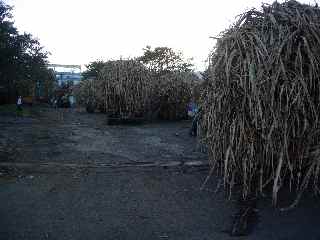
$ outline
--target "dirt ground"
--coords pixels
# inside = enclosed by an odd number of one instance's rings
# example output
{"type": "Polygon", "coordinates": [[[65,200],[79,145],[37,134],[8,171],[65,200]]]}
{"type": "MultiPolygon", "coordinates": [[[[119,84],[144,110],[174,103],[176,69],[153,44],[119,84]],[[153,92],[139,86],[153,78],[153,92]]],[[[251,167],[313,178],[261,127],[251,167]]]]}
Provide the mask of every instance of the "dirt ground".
{"type": "Polygon", "coordinates": [[[187,133],[190,125],[189,121],[172,123],[160,122],[162,123],[145,124],[141,126],[106,126],[106,117],[102,114],[89,114],[70,109],[63,109],[55,110],[48,108],[43,108],[38,111],[36,118],[29,118],[5,119],[0,122],[2,130],[2,139],[6,141],[2,145],[7,145],[9,149],[6,154],[7,158],[20,162],[35,162],[96,164],[150,163],[174,161],[205,160],[205,155],[196,151],[196,143],[194,138],[189,137],[187,133]]]}
{"type": "MultiPolygon", "coordinates": [[[[0,114],[0,239],[193,239],[236,239],[225,233],[230,229],[233,214],[238,210],[234,200],[227,200],[223,190],[215,191],[219,179],[212,177],[204,189],[200,189],[208,173],[207,159],[205,154],[198,151],[196,140],[188,134],[190,122],[158,122],[139,125],[123,126],[107,126],[104,114],[88,114],[78,109],[53,109],[45,107],[36,107],[31,109],[32,115],[27,117],[18,117],[8,114],[0,114]]],[[[236,238],[237,239],[309,239],[320,240],[320,208],[319,199],[309,196],[303,199],[298,208],[288,212],[282,212],[272,207],[269,199],[261,199],[257,208],[259,220],[249,236],[236,238]]]]}

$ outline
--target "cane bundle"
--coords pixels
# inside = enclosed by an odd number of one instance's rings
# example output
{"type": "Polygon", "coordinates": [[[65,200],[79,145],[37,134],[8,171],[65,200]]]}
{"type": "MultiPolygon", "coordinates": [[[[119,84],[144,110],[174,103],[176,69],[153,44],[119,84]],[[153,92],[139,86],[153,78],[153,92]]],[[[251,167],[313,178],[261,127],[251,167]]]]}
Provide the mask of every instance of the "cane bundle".
{"type": "Polygon", "coordinates": [[[297,192],[297,200],[311,183],[315,191],[319,194],[320,150],[320,41],[320,9],[316,6],[305,5],[291,0],[281,4],[276,2],[270,5],[264,4],[259,11],[254,9],[246,12],[240,16],[232,27],[222,33],[217,39],[217,44],[211,55],[211,63],[209,67],[209,78],[203,94],[203,125],[206,133],[205,138],[208,144],[210,160],[213,168],[217,169],[223,176],[225,185],[231,192],[235,184],[240,184],[244,198],[253,193],[262,192],[267,186],[271,186],[274,204],[276,200],[280,187],[289,187],[297,192]]]}

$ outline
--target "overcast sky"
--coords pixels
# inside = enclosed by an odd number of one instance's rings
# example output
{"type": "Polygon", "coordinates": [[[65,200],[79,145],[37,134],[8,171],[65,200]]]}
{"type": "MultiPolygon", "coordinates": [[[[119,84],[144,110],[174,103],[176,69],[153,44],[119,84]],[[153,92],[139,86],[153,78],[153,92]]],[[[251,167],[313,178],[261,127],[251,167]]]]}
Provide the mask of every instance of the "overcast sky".
{"type": "MultiPolygon", "coordinates": [[[[6,3],[14,6],[14,17],[16,25],[20,32],[32,33],[51,54],[49,58],[51,63],[68,64],[79,64],[83,65],[98,59],[102,60],[132,57],[142,55],[142,50],[147,44],[153,47],[162,46],[167,46],[183,52],[186,57],[193,57],[197,70],[203,70],[206,65],[205,61],[210,50],[214,45],[214,41],[208,37],[215,36],[230,25],[237,15],[253,7],[259,8],[261,0],[123,0],[5,0],[6,3]]],[[[314,0],[300,0],[306,3],[314,3],[314,0]]],[[[264,0],[263,2],[269,3],[273,0],[264,0]]]]}

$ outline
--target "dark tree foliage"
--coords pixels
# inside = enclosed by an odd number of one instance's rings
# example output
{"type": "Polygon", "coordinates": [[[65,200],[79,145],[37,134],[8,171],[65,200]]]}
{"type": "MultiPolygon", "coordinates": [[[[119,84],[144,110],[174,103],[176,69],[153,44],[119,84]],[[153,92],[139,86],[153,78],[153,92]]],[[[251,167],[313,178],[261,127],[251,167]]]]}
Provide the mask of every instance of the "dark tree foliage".
{"type": "Polygon", "coordinates": [[[84,80],[87,79],[97,79],[98,76],[100,72],[105,65],[105,62],[101,60],[97,60],[92,62],[87,65],[86,66],[87,70],[82,73],[82,76],[84,80]]]}
{"type": "Polygon", "coordinates": [[[164,73],[177,71],[182,72],[188,72],[192,71],[193,66],[190,62],[191,59],[186,60],[185,61],[181,52],[176,52],[172,49],[168,47],[157,47],[153,49],[149,46],[148,46],[144,49],[144,54],[140,57],[137,59],[140,61],[150,69],[150,70],[160,74],[164,73]]]}
{"type": "Polygon", "coordinates": [[[7,5],[1,0],[0,1],[0,95],[2,95],[2,101],[9,102],[15,101],[17,95],[28,96],[37,96],[37,90],[41,85],[42,91],[42,96],[47,97],[49,96],[54,83],[54,75],[52,71],[48,70],[46,66],[48,53],[44,51],[38,40],[34,39],[31,34],[24,33],[20,35],[14,24],[11,13],[12,7],[7,5]]]}

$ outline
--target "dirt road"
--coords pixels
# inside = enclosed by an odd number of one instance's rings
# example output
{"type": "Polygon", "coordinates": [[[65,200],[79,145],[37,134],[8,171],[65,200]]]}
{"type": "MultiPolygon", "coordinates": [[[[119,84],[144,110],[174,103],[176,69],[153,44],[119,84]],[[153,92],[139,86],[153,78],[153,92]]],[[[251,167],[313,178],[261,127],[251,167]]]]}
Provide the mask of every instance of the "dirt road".
{"type": "MultiPolygon", "coordinates": [[[[172,123],[160,122],[135,126],[107,126],[104,115],[100,114],[90,114],[68,109],[35,108],[31,117],[24,118],[0,114],[0,239],[161,239],[233,239],[225,231],[231,228],[232,214],[237,210],[234,201],[227,201],[223,191],[216,191],[217,180],[213,177],[201,192],[200,188],[207,175],[206,155],[197,151],[195,139],[188,136],[189,122],[176,122],[172,123]]],[[[272,208],[268,199],[259,202],[259,222],[249,237],[243,237],[238,239],[299,239],[303,238],[320,240],[319,222],[320,218],[320,205],[315,198],[310,197],[303,199],[303,205],[293,211],[282,213],[272,208]]]]}
{"type": "Polygon", "coordinates": [[[39,115],[35,118],[22,118],[12,119],[8,118],[0,123],[3,130],[1,134],[9,148],[8,154],[6,154],[8,158],[18,162],[35,162],[39,163],[47,162],[87,164],[122,164],[145,163],[198,160],[206,160],[205,154],[202,154],[196,151],[196,146],[195,139],[188,136],[189,122],[175,123],[164,123],[145,124],[141,126],[106,126],[106,119],[104,115],[100,114],[89,114],[82,112],[77,112],[70,109],[56,110],[41,108],[39,115]]]}

